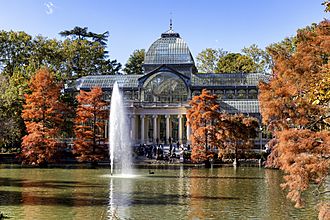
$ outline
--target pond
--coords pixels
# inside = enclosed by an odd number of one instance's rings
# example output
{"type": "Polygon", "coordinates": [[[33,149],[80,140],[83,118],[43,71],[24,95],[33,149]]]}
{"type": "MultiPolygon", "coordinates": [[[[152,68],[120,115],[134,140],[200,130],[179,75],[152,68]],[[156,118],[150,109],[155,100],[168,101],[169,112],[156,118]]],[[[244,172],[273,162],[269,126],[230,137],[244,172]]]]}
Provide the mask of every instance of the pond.
{"type": "Polygon", "coordinates": [[[307,196],[309,205],[303,209],[295,209],[279,186],[283,178],[279,171],[254,167],[247,167],[235,168],[231,167],[210,169],[177,167],[176,169],[153,169],[154,174],[149,174],[148,169],[135,169],[136,178],[109,178],[110,169],[56,169],[0,168],[0,211],[12,219],[98,219],[273,219],[317,219],[317,212],[314,207],[315,202],[310,192],[307,196]]]}

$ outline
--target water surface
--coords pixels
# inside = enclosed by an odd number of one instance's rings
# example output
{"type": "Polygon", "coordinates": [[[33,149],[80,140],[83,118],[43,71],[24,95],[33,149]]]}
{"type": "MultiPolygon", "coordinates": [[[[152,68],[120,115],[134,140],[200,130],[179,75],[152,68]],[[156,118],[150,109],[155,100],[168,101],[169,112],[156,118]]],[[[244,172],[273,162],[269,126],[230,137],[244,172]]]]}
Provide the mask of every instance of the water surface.
{"type": "Polygon", "coordinates": [[[16,169],[0,168],[0,211],[13,219],[98,219],[111,219],[115,216],[121,219],[272,219],[316,219],[317,212],[314,208],[315,202],[311,193],[307,193],[307,201],[309,205],[303,209],[295,209],[292,203],[285,198],[285,193],[280,188],[282,177],[280,171],[249,167],[241,168],[187,169],[181,168],[175,169],[159,169],[151,170],[155,173],[150,175],[147,169],[138,169],[134,171],[136,178],[109,178],[109,169],[16,169]]]}

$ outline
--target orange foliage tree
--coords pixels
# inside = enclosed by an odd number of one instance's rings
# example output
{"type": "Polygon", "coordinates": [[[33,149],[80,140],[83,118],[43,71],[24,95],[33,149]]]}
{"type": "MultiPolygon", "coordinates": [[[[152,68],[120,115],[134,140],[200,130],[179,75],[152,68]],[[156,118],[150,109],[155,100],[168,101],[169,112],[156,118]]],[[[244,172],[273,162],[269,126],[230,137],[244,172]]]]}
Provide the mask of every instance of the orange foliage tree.
{"type": "Polygon", "coordinates": [[[256,136],[256,130],[258,127],[258,123],[257,119],[247,117],[242,114],[237,114],[233,115],[228,113],[220,112],[220,106],[217,102],[217,96],[212,94],[208,90],[204,89],[200,95],[194,97],[190,102],[191,108],[187,112],[187,123],[191,126],[192,132],[191,138],[192,144],[192,152],[191,159],[195,162],[207,161],[213,155],[210,149],[212,148],[216,148],[220,149],[220,152],[235,152],[235,157],[237,162],[238,151],[240,151],[252,147],[256,136]]]}
{"type": "Polygon", "coordinates": [[[101,87],[95,87],[89,92],[84,91],[80,90],[80,94],[77,96],[78,104],[76,114],[74,130],[75,134],[75,139],[74,143],[73,152],[76,156],[79,161],[87,161],[93,164],[102,159],[107,155],[107,150],[105,144],[104,131],[105,133],[105,122],[108,118],[108,114],[106,108],[107,104],[102,98],[103,93],[101,87]]]}
{"type": "Polygon", "coordinates": [[[258,120],[252,117],[248,117],[242,114],[234,114],[234,115],[226,113],[221,113],[217,125],[217,130],[216,134],[218,142],[219,142],[218,146],[220,146],[220,154],[223,152],[234,152],[235,156],[235,160],[238,165],[238,155],[239,151],[243,151],[250,148],[254,146],[254,140],[257,135],[257,130],[259,126],[258,120]]]}
{"type": "Polygon", "coordinates": [[[54,76],[46,69],[40,69],[32,78],[30,82],[30,88],[33,93],[25,95],[26,100],[26,104],[23,106],[22,117],[26,126],[27,131],[27,135],[23,137],[22,146],[22,152],[21,154],[23,162],[31,164],[46,165],[55,159],[58,151],[59,153],[59,144],[57,140],[60,131],[59,126],[62,123],[61,114],[62,105],[59,101],[60,91],[60,87],[58,83],[56,83],[54,76]]]}
{"type": "MultiPolygon", "coordinates": [[[[260,84],[260,93],[259,97],[261,112],[263,118],[263,122],[273,134],[275,139],[271,142],[274,144],[271,155],[272,162],[286,173],[285,180],[283,187],[289,190],[288,197],[295,202],[297,207],[301,207],[303,204],[302,193],[309,188],[310,184],[315,183],[320,186],[325,183],[326,178],[329,174],[330,164],[330,143],[329,138],[330,134],[326,121],[329,116],[329,103],[323,103],[327,100],[322,97],[321,102],[315,95],[320,94],[314,89],[324,81],[325,73],[329,73],[330,37],[330,21],[326,20],[312,27],[299,30],[296,37],[297,43],[293,53],[287,53],[274,50],[270,51],[275,63],[273,71],[273,76],[269,82],[264,82],[260,84]]],[[[330,88],[323,88],[326,93],[330,88]]]]}
{"type": "Polygon", "coordinates": [[[217,142],[216,133],[216,125],[219,115],[219,109],[220,107],[216,100],[217,100],[217,96],[212,94],[204,88],[199,96],[194,96],[190,102],[191,108],[187,112],[187,123],[191,126],[192,132],[191,138],[192,146],[192,152],[191,159],[196,162],[199,162],[207,160],[209,146],[215,146],[217,142]]]}

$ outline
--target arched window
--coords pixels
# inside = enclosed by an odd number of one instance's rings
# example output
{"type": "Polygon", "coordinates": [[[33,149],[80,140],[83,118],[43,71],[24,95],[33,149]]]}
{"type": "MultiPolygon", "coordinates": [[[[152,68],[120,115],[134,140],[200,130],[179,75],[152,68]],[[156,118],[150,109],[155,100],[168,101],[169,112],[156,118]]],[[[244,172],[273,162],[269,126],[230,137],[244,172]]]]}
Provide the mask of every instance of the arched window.
{"type": "Polygon", "coordinates": [[[183,102],[187,101],[188,95],[188,90],[184,82],[180,77],[173,73],[169,72],[161,72],[152,76],[145,82],[143,90],[144,92],[144,101],[151,102],[165,102],[170,103],[183,102]]]}
{"type": "Polygon", "coordinates": [[[237,91],[237,99],[246,99],[247,98],[246,91],[247,90],[241,89],[237,91]]]}
{"type": "Polygon", "coordinates": [[[233,90],[228,90],[224,91],[226,92],[226,98],[229,99],[234,99],[235,97],[235,91],[233,90]]]}
{"type": "Polygon", "coordinates": [[[222,90],[215,90],[215,95],[217,95],[218,99],[218,100],[222,100],[224,96],[224,91],[222,90]]]}
{"type": "Polygon", "coordinates": [[[258,91],[254,89],[252,89],[248,91],[249,95],[248,93],[249,99],[258,99],[258,91]]]}
{"type": "Polygon", "coordinates": [[[133,100],[132,93],[133,95],[132,91],[125,91],[124,94],[124,100],[133,100]]]}

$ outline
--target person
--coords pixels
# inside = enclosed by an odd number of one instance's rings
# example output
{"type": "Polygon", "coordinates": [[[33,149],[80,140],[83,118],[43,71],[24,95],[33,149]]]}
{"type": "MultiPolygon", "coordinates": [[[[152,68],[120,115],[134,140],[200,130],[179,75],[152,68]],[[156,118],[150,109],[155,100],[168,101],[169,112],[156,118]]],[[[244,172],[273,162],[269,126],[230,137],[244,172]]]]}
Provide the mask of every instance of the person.
{"type": "Polygon", "coordinates": [[[157,155],[157,159],[158,159],[162,160],[163,158],[163,152],[162,145],[160,145],[158,146],[157,155]]]}
{"type": "Polygon", "coordinates": [[[171,153],[172,157],[176,157],[176,153],[175,155],[176,150],[176,146],[174,145],[173,144],[173,148],[171,153]]]}
{"type": "Polygon", "coordinates": [[[172,144],[172,140],[170,136],[168,139],[170,146],[172,144]]]}
{"type": "Polygon", "coordinates": [[[148,158],[151,159],[152,159],[152,145],[149,145],[148,148],[148,158]]]}
{"type": "Polygon", "coordinates": [[[184,151],[183,144],[180,148],[180,163],[184,163],[184,151]]]}
{"type": "Polygon", "coordinates": [[[160,146],[157,146],[156,149],[156,159],[159,160],[160,158],[160,146]]]}
{"type": "Polygon", "coordinates": [[[143,144],[143,151],[145,156],[148,157],[148,148],[146,144],[143,144]]]}
{"type": "Polygon", "coordinates": [[[172,153],[172,144],[170,144],[169,149],[169,155],[173,154],[172,153]]]}

